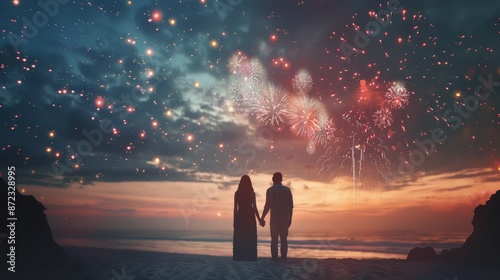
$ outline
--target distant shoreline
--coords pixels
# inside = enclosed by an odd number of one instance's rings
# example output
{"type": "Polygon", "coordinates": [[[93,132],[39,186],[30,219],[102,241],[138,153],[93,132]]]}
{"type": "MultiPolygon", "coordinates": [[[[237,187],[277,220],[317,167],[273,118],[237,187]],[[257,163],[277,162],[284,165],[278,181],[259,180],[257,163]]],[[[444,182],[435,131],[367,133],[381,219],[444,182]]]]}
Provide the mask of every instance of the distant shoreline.
{"type": "MultiPolygon", "coordinates": [[[[358,237],[359,239],[347,239],[342,237],[335,239],[331,236],[322,238],[301,237],[289,240],[289,257],[295,257],[323,259],[332,258],[373,259],[405,259],[410,249],[416,246],[431,246],[437,250],[448,248],[459,247],[463,242],[456,239],[448,239],[437,236],[428,239],[424,242],[408,237],[406,242],[402,236],[399,240],[384,238],[370,238],[358,237]]],[[[91,236],[87,237],[81,236],[75,238],[58,236],[55,241],[62,246],[71,247],[86,247],[112,249],[124,249],[167,253],[200,254],[216,256],[232,256],[232,240],[226,236],[218,238],[211,236],[181,236],[153,236],[137,235],[129,236],[123,235],[119,236],[110,235],[106,236],[91,236]]],[[[270,257],[270,241],[265,237],[258,240],[258,257],[270,257]]]]}
{"type": "MultiPolygon", "coordinates": [[[[435,248],[448,248],[460,246],[460,243],[396,243],[349,241],[337,241],[331,242],[320,240],[291,240],[289,243],[289,257],[296,257],[322,259],[334,258],[369,259],[405,259],[409,250],[416,246],[432,246],[435,248]]],[[[70,238],[66,239],[58,239],[57,242],[63,247],[76,247],[102,249],[117,250],[127,250],[166,253],[195,254],[199,254],[224,257],[232,256],[232,240],[213,240],[209,241],[189,240],[145,239],[122,239],[102,238],[98,239],[84,238],[70,238]]],[[[258,257],[270,257],[269,246],[269,240],[259,240],[258,245],[258,257]]]]}

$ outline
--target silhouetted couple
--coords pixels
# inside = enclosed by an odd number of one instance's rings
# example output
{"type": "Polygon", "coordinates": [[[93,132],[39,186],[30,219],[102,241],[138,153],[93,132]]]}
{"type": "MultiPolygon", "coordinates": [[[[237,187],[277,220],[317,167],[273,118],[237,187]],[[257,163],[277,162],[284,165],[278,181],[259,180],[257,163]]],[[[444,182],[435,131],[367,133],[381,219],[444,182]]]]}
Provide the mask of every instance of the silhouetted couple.
{"type": "Polygon", "coordinates": [[[272,176],[273,186],[267,189],[266,196],[266,201],[263,212],[262,217],[259,217],[259,213],[257,208],[255,195],[249,175],[242,176],[234,198],[234,218],[233,225],[234,229],[233,242],[233,259],[239,261],[253,261],[257,260],[257,236],[256,217],[261,226],[265,226],[265,217],[270,210],[271,255],[273,260],[278,260],[278,236],[281,244],[281,256],[284,260],[287,255],[287,241],[288,229],[291,225],[293,210],[293,199],[291,191],[288,187],[282,185],[282,174],[278,172],[272,176]]]}

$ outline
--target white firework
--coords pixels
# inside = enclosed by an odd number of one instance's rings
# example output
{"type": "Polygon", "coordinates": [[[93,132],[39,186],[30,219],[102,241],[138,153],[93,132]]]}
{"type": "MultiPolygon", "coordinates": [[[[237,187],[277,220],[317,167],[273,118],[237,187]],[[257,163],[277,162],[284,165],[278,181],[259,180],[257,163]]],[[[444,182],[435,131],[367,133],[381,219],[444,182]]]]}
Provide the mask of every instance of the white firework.
{"type": "Polygon", "coordinates": [[[292,132],[296,135],[300,137],[305,137],[312,138],[317,130],[319,130],[320,126],[320,120],[326,116],[326,111],[322,103],[315,99],[305,96],[300,96],[292,99],[289,105],[287,113],[287,117],[289,122],[291,126],[290,128],[292,132]]]}
{"type": "Polygon", "coordinates": [[[240,93],[246,103],[250,104],[254,104],[263,93],[265,89],[264,80],[265,73],[262,65],[258,59],[252,59],[249,63],[251,71],[249,75],[242,77],[241,82],[241,89],[240,93]]]}
{"type": "Polygon", "coordinates": [[[228,89],[229,96],[232,101],[238,106],[242,106],[243,104],[245,99],[244,94],[244,89],[245,79],[241,77],[236,78],[230,82],[228,89]]]}
{"type": "Polygon", "coordinates": [[[285,123],[285,118],[287,111],[288,93],[280,88],[275,86],[274,84],[270,84],[263,90],[262,94],[258,94],[257,102],[251,105],[255,112],[258,121],[266,125],[270,124],[274,126],[275,125],[281,125],[285,123]]]}
{"type": "Polygon", "coordinates": [[[310,142],[307,146],[306,148],[306,152],[310,155],[313,155],[316,151],[316,147],[314,143],[310,142]]]}
{"type": "Polygon", "coordinates": [[[409,103],[409,94],[408,92],[402,83],[398,82],[395,82],[389,89],[385,96],[386,97],[386,101],[392,109],[402,109],[406,107],[409,103]]]}
{"type": "Polygon", "coordinates": [[[326,146],[334,137],[335,128],[333,123],[333,119],[329,119],[326,117],[322,117],[320,120],[319,124],[319,128],[315,132],[311,142],[316,146],[321,146],[326,147],[326,146]]]}
{"type": "Polygon", "coordinates": [[[298,93],[303,95],[306,94],[312,90],[313,84],[312,78],[310,74],[306,71],[304,70],[300,70],[295,76],[292,81],[292,85],[295,91],[298,93]]]}
{"type": "Polygon", "coordinates": [[[373,116],[374,122],[379,128],[384,129],[391,126],[393,122],[393,120],[392,113],[389,108],[381,108],[375,112],[373,116]]]}
{"type": "Polygon", "coordinates": [[[252,69],[250,63],[248,59],[244,54],[238,53],[230,57],[228,63],[227,67],[231,74],[247,76],[250,75],[252,69]]]}
{"type": "Polygon", "coordinates": [[[244,102],[248,105],[249,104],[255,104],[260,97],[260,96],[264,94],[265,88],[264,84],[262,80],[254,79],[250,77],[246,77],[242,79],[242,87],[240,92],[244,102]]]}
{"type": "Polygon", "coordinates": [[[252,79],[260,81],[264,80],[265,74],[264,68],[261,62],[257,59],[251,59],[249,63],[250,64],[251,72],[249,76],[252,79]]]}

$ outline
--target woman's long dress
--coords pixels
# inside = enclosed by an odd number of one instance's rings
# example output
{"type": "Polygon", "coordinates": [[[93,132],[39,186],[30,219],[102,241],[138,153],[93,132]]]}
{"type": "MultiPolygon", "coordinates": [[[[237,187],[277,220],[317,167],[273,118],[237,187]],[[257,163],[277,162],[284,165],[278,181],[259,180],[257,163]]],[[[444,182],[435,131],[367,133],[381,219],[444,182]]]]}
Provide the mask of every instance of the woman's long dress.
{"type": "Polygon", "coordinates": [[[253,203],[254,201],[255,193],[240,194],[237,190],[235,194],[235,199],[237,210],[234,219],[233,251],[233,259],[240,261],[257,261],[257,233],[256,220],[253,203]]]}

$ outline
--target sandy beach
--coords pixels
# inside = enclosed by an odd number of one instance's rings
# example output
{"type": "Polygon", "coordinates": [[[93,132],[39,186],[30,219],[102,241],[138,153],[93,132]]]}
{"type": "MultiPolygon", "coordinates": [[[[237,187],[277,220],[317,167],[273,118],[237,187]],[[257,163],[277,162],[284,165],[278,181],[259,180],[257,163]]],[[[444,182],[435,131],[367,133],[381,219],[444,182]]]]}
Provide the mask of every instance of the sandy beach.
{"type": "Polygon", "coordinates": [[[445,261],[410,262],[398,259],[315,259],[291,258],[284,261],[274,262],[269,258],[260,258],[255,262],[237,262],[228,257],[122,250],[75,247],[63,247],[70,256],[72,261],[68,264],[52,267],[44,266],[25,275],[18,274],[16,279],[63,279],[67,280],[78,279],[105,280],[152,280],[211,279],[215,280],[228,279],[234,280],[239,279],[318,279],[372,279],[429,279],[442,280],[489,279],[493,280],[500,279],[500,269],[477,266],[466,266],[445,261]]]}

